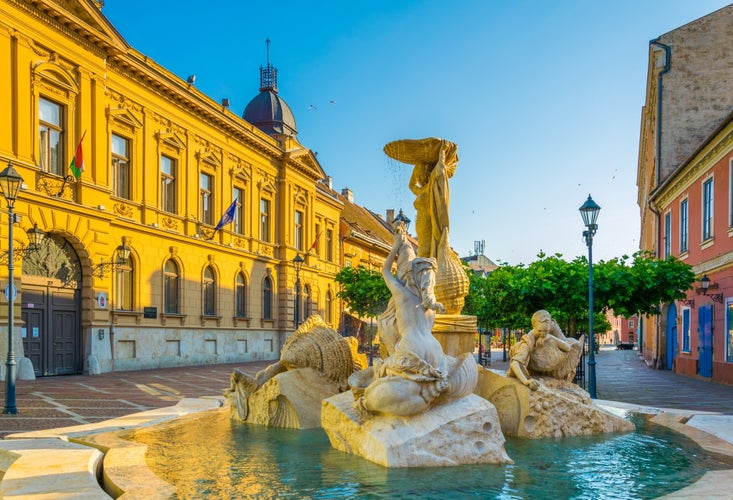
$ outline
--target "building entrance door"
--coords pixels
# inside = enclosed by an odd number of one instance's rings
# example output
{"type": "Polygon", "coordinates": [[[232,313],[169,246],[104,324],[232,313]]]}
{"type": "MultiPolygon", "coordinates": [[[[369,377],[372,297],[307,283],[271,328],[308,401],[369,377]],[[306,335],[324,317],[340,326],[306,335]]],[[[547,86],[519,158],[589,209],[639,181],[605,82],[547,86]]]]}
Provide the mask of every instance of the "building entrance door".
{"type": "Polygon", "coordinates": [[[23,293],[22,318],[24,325],[22,333],[25,354],[32,362],[36,376],[64,375],[82,373],[79,314],[79,290],[47,286],[24,285],[23,293]]]}
{"type": "Polygon", "coordinates": [[[81,373],[83,368],[80,286],[81,268],[77,254],[68,242],[62,236],[55,234],[47,234],[37,251],[27,252],[23,261],[22,270],[21,314],[23,325],[21,332],[25,356],[31,360],[36,376],[67,375],[81,373]]]}
{"type": "Polygon", "coordinates": [[[670,370],[672,369],[677,352],[677,315],[676,306],[672,303],[669,307],[667,315],[666,340],[666,358],[665,369],[670,370]]]}
{"type": "Polygon", "coordinates": [[[698,375],[705,377],[712,377],[712,305],[701,306],[698,310],[698,332],[699,337],[698,346],[698,375]]]}

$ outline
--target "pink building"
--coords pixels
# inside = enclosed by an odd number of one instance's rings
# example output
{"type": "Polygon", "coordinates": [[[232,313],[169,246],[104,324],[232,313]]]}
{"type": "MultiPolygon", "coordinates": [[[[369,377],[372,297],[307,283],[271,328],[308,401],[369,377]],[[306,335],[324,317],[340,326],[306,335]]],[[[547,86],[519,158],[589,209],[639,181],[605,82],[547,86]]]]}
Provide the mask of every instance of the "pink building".
{"type": "Polygon", "coordinates": [[[657,368],[670,369],[679,374],[733,384],[733,80],[733,4],[719,10],[650,41],[647,95],[642,117],[637,185],[641,219],[641,248],[661,257],[676,257],[691,265],[698,279],[685,299],[664,305],[660,316],[642,320],[638,331],[641,351],[646,360],[657,368]]]}

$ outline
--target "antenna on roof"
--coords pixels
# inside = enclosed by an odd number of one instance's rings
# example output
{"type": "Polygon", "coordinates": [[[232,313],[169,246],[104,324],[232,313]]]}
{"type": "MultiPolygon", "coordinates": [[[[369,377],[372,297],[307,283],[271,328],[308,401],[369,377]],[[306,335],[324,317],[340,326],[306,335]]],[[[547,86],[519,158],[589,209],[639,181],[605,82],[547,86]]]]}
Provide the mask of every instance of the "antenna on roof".
{"type": "Polygon", "coordinates": [[[260,92],[271,90],[276,93],[278,92],[277,87],[277,69],[273,67],[270,61],[270,40],[268,36],[266,40],[266,61],[267,63],[265,67],[260,66],[260,92]]]}

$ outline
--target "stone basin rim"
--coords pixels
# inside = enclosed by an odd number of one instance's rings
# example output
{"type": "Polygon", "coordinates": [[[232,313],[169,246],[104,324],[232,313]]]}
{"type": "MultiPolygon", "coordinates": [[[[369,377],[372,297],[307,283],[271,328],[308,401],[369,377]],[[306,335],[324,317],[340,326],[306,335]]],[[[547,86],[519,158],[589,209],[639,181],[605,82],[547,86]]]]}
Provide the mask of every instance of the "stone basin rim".
{"type": "MultiPolygon", "coordinates": [[[[0,460],[10,464],[6,469],[12,468],[12,462],[19,456],[13,449],[12,442],[20,444],[26,440],[55,438],[62,442],[73,442],[81,445],[100,449],[85,439],[97,435],[150,426],[200,412],[226,408],[230,404],[222,397],[205,397],[201,398],[187,398],[172,406],[138,413],[98,423],[8,435],[2,442],[5,446],[0,451],[0,460]]],[[[124,493],[135,497],[153,492],[173,492],[176,488],[154,474],[145,461],[145,445],[133,445],[103,449],[103,474],[101,490],[116,497],[124,493]]],[[[638,413],[652,416],[651,421],[688,436],[706,451],[733,457],[733,443],[687,423],[696,416],[701,416],[709,419],[726,418],[733,420],[733,416],[720,413],[678,409],[652,407],[605,400],[593,400],[595,404],[609,411],[638,413]]],[[[724,493],[719,485],[728,484],[733,481],[733,469],[707,472],[697,482],[661,498],[667,499],[724,493]]],[[[50,456],[60,462],[68,460],[62,453],[54,453],[50,456]]],[[[27,481],[37,484],[38,478],[28,477],[27,481]]],[[[49,493],[53,493],[53,481],[49,481],[49,493]]]]}

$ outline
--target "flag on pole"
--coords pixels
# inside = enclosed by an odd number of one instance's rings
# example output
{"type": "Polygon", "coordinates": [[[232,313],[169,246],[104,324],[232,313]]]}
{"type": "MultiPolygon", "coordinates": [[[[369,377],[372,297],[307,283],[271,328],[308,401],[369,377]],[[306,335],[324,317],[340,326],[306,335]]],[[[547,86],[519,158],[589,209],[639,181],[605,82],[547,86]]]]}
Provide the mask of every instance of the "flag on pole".
{"type": "Polygon", "coordinates": [[[223,214],[220,220],[215,228],[215,232],[219,230],[223,227],[229,224],[234,220],[236,208],[238,203],[238,198],[235,198],[234,200],[226,210],[223,214]]]}
{"type": "Polygon", "coordinates": [[[314,250],[316,250],[317,246],[320,236],[322,233],[322,231],[317,234],[316,238],[311,246],[308,251],[308,253],[309,253],[314,250]]]}
{"type": "Polygon", "coordinates": [[[75,156],[73,157],[69,168],[76,179],[79,180],[84,170],[84,162],[83,155],[82,144],[86,131],[85,131],[80,140],[77,147],[75,156]]]}

